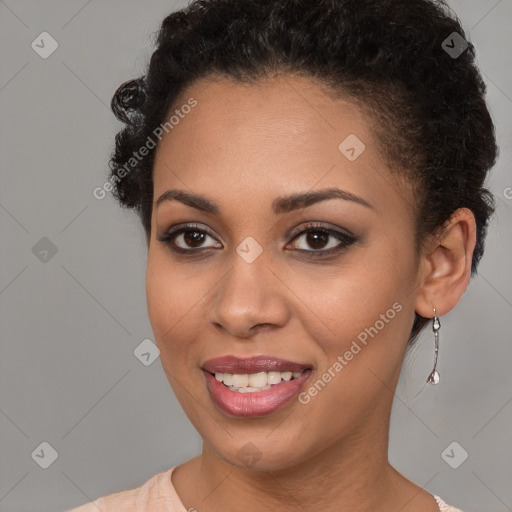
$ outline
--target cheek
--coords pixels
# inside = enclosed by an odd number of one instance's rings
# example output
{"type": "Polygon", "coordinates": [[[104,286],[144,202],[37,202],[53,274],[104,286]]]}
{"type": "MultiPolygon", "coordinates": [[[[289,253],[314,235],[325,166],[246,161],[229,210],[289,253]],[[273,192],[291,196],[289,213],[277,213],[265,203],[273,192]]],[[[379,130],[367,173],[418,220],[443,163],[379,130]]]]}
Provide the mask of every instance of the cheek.
{"type": "Polygon", "coordinates": [[[408,280],[407,271],[404,264],[400,266],[404,270],[400,272],[398,264],[384,262],[374,259],[371,265],[365,265],[363,261],[355,265],[332,272],[328,278],[309,287],[308,302],[312,311],[317,312],[325,327],[331,348],[340,348],[340,339],[337,335],[342,334],[341,339],[354,338],[376,323],[379,330],[384,332],[399,317],[396,310],[398,306],[393,309],[393,304],[399,302],[402,306],[408,294],[407,287],[403,284],[408,280]]]}
{"type": "MultiPolygon", "coordinates": [[[[146,294],[148,313],[149,318],[157,344],[161,352],[162,358],[165,358],[166,353],[174,348],[170,341],[178,336],[179,331],[183,326],[187,313],[197,301],[197,292],[190,280],[185,277],[183,273],[164,256],[156,250],[149,250],[146,274],[146,294]]],[[[178,349],[179,344],[175,344],[178,349]]]]}
{"type": "Polygon", "coordinates": [[[382,266],[379,271],[367,269],[360,273],[356,271],[335,276],[322,287],[317,285],[312,299],[315,304],[311,309],[319,313],[322,329],[318,330],[319,321],[310,313],[308,337],[316,342],[320,352],[316,352],[318,365],[315,378],[310,381],[301,397],[308,419],[313,428],[324,433],[325,438],[318,441],[323,446],[338,438],[341,432],[347,431],[364,418],[368,411],[384,405],[399,373],[408,334],[413,318],[413,311],[408,304],[408,292],[400,282],[398,269],[381,274],[382,266]],[[326,422],[326,411],[335,421],[326,422]]]}
{"type": "Polygon", "coordinates": [[[146,272],[146,294],[148,315],[157,346],[160,350],[160,358],[165,370],[175,375],[184,374],[188,371],[197,369],[198,352],[199,346],[192,341],[200,338],[199,333],[206,324],[206,302],[208,295],[215,286],[216,281],[214,272],[206,271],[193,264],[176,264],[164,250],[156,248],[149,251],[146,272]]]}
{"type": "Polygon", "coordinates": [[[189,418],[194,422],[197,412],[194,407],[195,400],[190,400],[191,390],[195,388],[190,383],[191,377],[198,380],[202,377],[196,366],[197,362],[190,352],[190,345],[187,341],[194,336],[193,324],[197,326],[197,322],[193,322],[194,314],[197,314],[199,296],[198,283],[175,265],[164,255],[149,251],[146,273],[146,291],[148,315],[155,338],[156,343],[160,351],[160,361],[169,383],[182,407],[189,418]]]}
{"type": "MultiPolygon", "coordinates": [[[[333,273],[329,279],[310,287],[311,308],[321,320],[321,324],[311,313],[308,334],[318,345],[322,353],[318,366],[318,377],[321,381],[317,387],[322,390],[322,396],[313,407],[318,407],[322,404],[337,403],[346,410],[351,410],[357,417],[383,391],[383,387],[392,386],[401,367],[409,333],[414,317],[411,289],[414,279],[414,260],[412,252],[390,249],[388,245],[380,250],[369,251],[368,256],[333,273]],[[352,400],[355,396],[359,397],[357,404],[352,400]],[[327,383],[324,390],[322,382],[327,383]]],[[[313,394],[318,393],[311,388],[313,394]]]]}
{"type": "Polygon", "coordinates": [[[172,326],[173,321],[176,311],[176,293],[173,293],[175,286],[174,280],[172,274],[166,272],[165,268],[158,264],[158,260],[149,254],[146,272],[146,295],[149,319],[158,343],[161,335],[172,326]]]}

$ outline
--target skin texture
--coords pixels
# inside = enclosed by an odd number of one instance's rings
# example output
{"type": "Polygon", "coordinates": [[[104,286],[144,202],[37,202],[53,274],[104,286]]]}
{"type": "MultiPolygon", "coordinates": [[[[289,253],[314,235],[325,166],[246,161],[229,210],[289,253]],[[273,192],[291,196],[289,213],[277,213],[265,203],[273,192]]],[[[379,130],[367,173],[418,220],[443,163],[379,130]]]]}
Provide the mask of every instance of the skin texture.
{"type": "Polygon", "coordinates": [[[272,509],[295,510],[410,512],[439,510],[431,496],[388,465],[387,452],[390,411],[416,310],[422,316],[444,315],[454,307],[468,286],[475,239],[475,219],[468,209],[457,210],[441,235],[428,240],[418,255],[414,248],[413,198],[408,186],[392,175],[380,155],[370,129],[370,120],[351,103],[328,98],[311,79],[283,74],[253,85],[237,84],[221,77],[203,79],[188,88],[177,103],[177,108],[193,96],[199,104],[159,142],[154,167],[154,200],[171,188],[204,195],[220,205],[220,215],[205,213],[174,200],[154,205],[146,275],[148,311],[164,371],[182,407],[204,441],[202,454],[176,468],[172,481],[186,508],[195,507],[199,512],[272,509]],[[227,416],[210,399],[201,365],[210,358],[231,354],[244,357],[264,354],[311,365],[313,370],[306,388],[328,370],[364,329],[374,325],[397,302],[402,308],[307,405],[294,400],[283,409],[264,417],[244,419],[227,416]],[[360,196],[372,206],[334,198],[278,216],[270,210],[275,197],[335,187],[360,196]],[[317,246],[305,234],[292,238],[312,220],[328,228],[351,231],[358,239],[336,255],[314,258],[310,253],[340,244],[333,235],[317,246]],[[212,232],[194,247],[180,235],[173,242],[183,248],[206,247],[202,255],[189,257],[171,252],[170,245],[156,239],[178,224],[191,222],[212,232]],[[354,133],[367,147],[355,161],[349,161],[338,149],[339,143],[354,133]],[[235,250],[250,235],[264,250],[254,262],[248,264],[235,250]],[[262,458],[247,466],[239,455],[250,440],[262,458]]]}

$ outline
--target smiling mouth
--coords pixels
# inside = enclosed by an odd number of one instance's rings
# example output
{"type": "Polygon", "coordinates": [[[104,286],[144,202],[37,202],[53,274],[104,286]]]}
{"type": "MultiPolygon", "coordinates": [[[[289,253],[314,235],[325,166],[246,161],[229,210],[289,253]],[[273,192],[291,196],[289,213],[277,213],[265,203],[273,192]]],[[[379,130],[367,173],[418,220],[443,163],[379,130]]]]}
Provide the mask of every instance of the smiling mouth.
{"type": "Polygon", "coordinates": [[[201,367],[206,377],[206,387],[214,403],[225,413],[231,416],[246,417],[253,417],[271,414],[290,404],[300,391],[312,374],[312,365],[289,361],[265,355],[255,356],[246,358],[232,355],[207,360],[201,367]]]}
{"type": "Polygon", "coordinates": [[[211,373],[217,381],[225,385],[230,391],[234,391],[240,393],[251,393],[265,391],[284,382],[292,381],[299,378],[305,370],[297,372],[287,371],[275,371],[240,374],[223,373],[219,372],[211,373]]]}

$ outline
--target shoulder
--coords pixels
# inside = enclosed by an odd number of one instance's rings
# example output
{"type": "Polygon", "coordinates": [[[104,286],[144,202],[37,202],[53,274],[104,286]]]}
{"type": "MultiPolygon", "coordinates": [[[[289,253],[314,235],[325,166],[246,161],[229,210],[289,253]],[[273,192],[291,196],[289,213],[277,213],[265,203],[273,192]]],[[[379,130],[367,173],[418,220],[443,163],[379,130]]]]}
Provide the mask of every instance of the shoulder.
{"type": "Polygon", "coordinates": [[[439,497],[435,495],[433,495],[433,496],[437,503],[441,512],[463,512],[463,511],[457,508],[450,506],[439,497]]]}
{"type": "Polygon", "coordinates": [[[181,512],[186,511],[175,491],[171,481],[171,476],[174,466],[172,468],[163,472],[156,474],[139,487],[118,492],[99,498],[94,501],[85,504],[67,512],[98,512],[98,510],[105,512],[142,512],[148,510],[155,512],[181,512]]]}

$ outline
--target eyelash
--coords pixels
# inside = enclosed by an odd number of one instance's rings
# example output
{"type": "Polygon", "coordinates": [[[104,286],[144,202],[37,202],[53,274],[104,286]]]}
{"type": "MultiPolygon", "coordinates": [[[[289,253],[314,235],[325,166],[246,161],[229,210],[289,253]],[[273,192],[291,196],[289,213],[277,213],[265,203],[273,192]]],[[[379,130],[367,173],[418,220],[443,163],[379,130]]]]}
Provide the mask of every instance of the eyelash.
{"type": "MultiPolygon", "coordinates": [[[[309,223],[302,230],[294,234],[291,241],[293,241],[308,233],[325,233],[341,241],[336,247],[325,250],[311,250],[297,249],[299,252],[306,253],[314,258],[317,257],[327,257],[341,252],[357,241],[359,237],[340,231],[331,229],[316,223],[309,223]]],[[[182,225],[157,237],[158,241],[168,246],[173,252],[188,256],[193,256],[210,248],[199,248],[185,249],[178,247],[173,243],[175,238],[181,234],[188,232],[196,232],[206,234],[215,240],[214,236],[208,229],[200,228],[195,224],[182,225]]]]}

